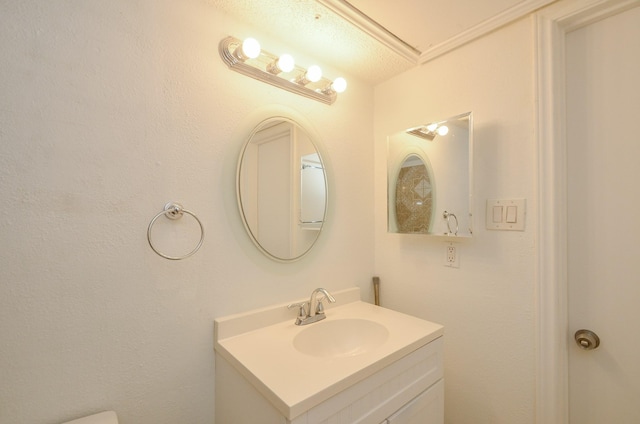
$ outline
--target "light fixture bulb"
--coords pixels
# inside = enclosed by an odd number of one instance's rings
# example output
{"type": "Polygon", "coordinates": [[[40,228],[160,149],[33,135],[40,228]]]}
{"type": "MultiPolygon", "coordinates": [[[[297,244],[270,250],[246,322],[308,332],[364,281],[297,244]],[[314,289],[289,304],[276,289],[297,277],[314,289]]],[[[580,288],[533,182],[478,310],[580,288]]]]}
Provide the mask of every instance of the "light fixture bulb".
{"type": "Polygon", "coordinates": [[[443,125],[443,126],[438,127],[437,131],[438,135],[443,136],[447,135],[449,131],[449,129],[447,126],[443,125]]]}
{"type": "Polygon", "coordinates": [[[248,38],[243,41],[242,46],[242,51],[243,55],[249,58],[254,59],[258,57],[260,53],[261,49],[259,42],[253,38],[248,38]]]}
{"type": "Polygon", "coordinates": [[[437,123],[433,123],[429,125],[425,128],[430,132],[434,132],[438,127],[437,123]]]}
{"type": "Polygon", "coordinates": [[[277,75],[282,72],[287,72],[285,73],[291,72],[294,68],[295,64],[294,60],[292,56],[288,54],[284,54],[266,66],[266,71],[272,74],[277,75]]]}
{"type": "Polygon", "coordinates": [[[331,85],[332,89],[337,93],[341,93],[345,91],[347,87],[347,82],[344,78],[340,77],[339,77],[335,79],[331,85]]]}
{"type": "Polygon", "coordinates": [[[316,82],[320,80],[322,76],[322,71],[320,67],[316,65],[311,65],[306,72],[306,74],[305,78],[311,82],[316,82]]]}
{"type": "Polygon", "coordinates": [[[294,59],[291,55],[287,54],[282,54],[279,58],[277,62],[277,65],[279,69],[283,72],[290,72],[294,69],[295,63],[294,59]]]}

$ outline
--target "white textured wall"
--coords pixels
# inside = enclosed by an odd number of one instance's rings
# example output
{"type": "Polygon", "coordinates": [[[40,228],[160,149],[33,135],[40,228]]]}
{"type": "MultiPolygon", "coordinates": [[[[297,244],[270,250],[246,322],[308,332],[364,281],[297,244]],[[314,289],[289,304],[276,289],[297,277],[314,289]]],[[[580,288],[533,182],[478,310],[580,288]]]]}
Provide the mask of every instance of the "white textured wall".
{"type": "Polygon", "coordinates": [[[535,348],[534,340],[535,228],[536,223],[534,110],[533,39],[531,19],[524,19],[377,86],[375,92],[375,205],[376,273],[381,277],[381,296],[383,305],[443,324],[445,328],[445,421],[449,424],[526,424],[534,422],[535,348]],[[475,182],[474,238],[459,242],[460,269],[444,267],[445,239],[418,235],[387,234],[386,226],[386,136],[406,128],[456,115],[473,110],[475,130],[474,178],[475,182]],[[527,199],[526,232],[498,232],[485,230],[485,199],[523,197],[527,199]]]}
{"type": "MultiPolygon", "coordinates": [[[[213,318],[304,296],[320,285],[334,290],[359,285],[369,291],[373,265],[373,89],[349,77],[349,90],[332,106],[301,98],[228,70],[218,56],[217,42],[226,35],[261,37],[264,46],[281,47],[278,42],[256,33],[213,9],[205,0],[60,0],[56,1],[24,0],[0,3],[0,259],[0,422],[10,424],[51,424],[99,410],[116,409],[123,424],[212,424],[214,415],[213,318]],[[236,208],[234,181],[236,161],[244,137],[277,103],[314,126],[326,157],[331,191],[328,222],[315,251],[293,266],[272,262],[260,254],[245,233],[236,208]],[[178,262],[161,259],[147,246],[146,229],[152,217],[170,200],[179,201],[199,216],[207,230],[203,247],[192,258],[178,262]]],[[[162,226],[161,234],[179,238],[189,225],[184,221],[162,226]]],[[[326,69],[328,75],[338,75],[336,70],[326,69]]]]}

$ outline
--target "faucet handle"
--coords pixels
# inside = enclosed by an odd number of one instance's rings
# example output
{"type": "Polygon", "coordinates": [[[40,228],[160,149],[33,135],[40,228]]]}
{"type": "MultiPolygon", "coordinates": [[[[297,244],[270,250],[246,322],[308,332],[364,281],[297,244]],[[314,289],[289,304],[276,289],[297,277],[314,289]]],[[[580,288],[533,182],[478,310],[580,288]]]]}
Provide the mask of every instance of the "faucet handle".
{"type": "Polygon", "coordinates": [[[322,302],[327,299],[329,303],[335,303],[336,301],[334,297],[327,292],[324,295],[317,300],[316,313],[324,313],[324,306],[322,302]]]}
{"type": "Polygon", "coordinates": [[[298,316],[298,321],[307,317],[307,313],[306,309],[308,302],[304,301],[306,302],[293,303],[288,305],[287,308],[290,309],[296,307],[300,308],[299,309],[298,316]]]}

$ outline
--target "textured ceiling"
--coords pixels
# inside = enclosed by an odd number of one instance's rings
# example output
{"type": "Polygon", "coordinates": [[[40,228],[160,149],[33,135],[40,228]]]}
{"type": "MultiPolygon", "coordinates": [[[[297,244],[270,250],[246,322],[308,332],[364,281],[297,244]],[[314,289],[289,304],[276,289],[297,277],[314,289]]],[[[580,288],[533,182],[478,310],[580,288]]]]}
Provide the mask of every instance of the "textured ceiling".
{"type": "Polygon", "coordinates": [[[383,45],[314,0],[208,0],[209,3],[239,20],[256,27],[262,31],[297,48],[321,62],[328,63],[333,67],[372,83],[383,81],[414,66],[416,64],[399,56],[383,45]]]}
{"type": "MultiPolygon", "coordinates": [[[[471,29],[481,27],[496,16],[505,15],[506,10],[512,20],[552,0],[341,0],[206,0],[210,4],[242,22],[255,27],[275,38],[281,40],[323,63],[373,84],[381,82],[426,61],[424,53],[433,47],[441,46],[471,29]],[[407,46],[407,51],[403,55],[383,41],[378,35],[407,46]],[[377,28],[372,31],[365,30],[358,24],[362,21],[377,28]],[[343,9],[360,16],[355,21],[344,14],[343,9]]],[[[507,22],[503,20],[496,24],[486,27],[485,33],[507,22]]]]}

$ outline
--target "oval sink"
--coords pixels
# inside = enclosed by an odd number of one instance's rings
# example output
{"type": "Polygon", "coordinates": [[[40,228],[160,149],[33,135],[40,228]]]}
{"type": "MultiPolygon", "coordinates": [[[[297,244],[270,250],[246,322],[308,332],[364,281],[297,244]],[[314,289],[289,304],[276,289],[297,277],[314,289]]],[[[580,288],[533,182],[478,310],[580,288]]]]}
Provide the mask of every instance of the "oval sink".
{"type": "Polygon", "coordinates": [[[364,319],[339,319],[330,321],[323,321],[311,324],[294,337],[293,342],[295,349],[304,354],[320,357],[331,357],[354,356],[364,353],[382,344],[387,340],[389,333],[386,327],[376,322],[364,319]]]}

